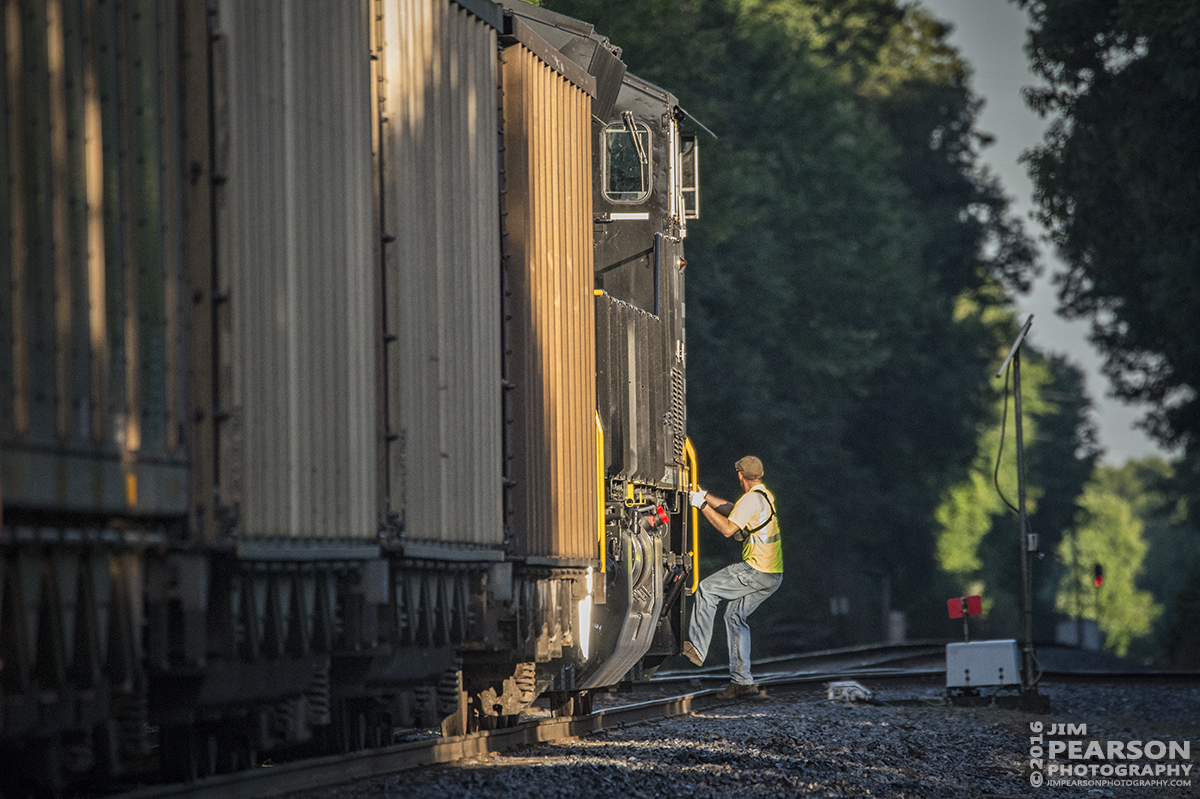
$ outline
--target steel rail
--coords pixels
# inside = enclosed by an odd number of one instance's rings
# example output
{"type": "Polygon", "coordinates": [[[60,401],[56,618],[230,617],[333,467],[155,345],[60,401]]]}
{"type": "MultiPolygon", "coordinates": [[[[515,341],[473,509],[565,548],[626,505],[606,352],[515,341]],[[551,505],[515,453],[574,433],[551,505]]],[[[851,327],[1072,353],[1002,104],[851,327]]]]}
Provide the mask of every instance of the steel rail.
{"type": "Polygon", "coordinates": [[[1158,670],[1136,671],[1095,671],[1043,670],[1038,677],[1038,682],[1094,684],[1112,683],[1117,684],[1169,684],[1192,685],[1200,684],[1200,671],[1162,671],[1158,670]]]}
{"type": "MultiPolygon", "coordinates": [[[[798,674],[803,672],[802,666],[820,667],[811,670],[824,672],[881,665],[909,660],[944,656],[945,641],[919,641],[901,644],[879,645],[867,645],[758,659],[754,661],[755,671],[785,671],[798,674]]],[[[696,669],[661,671],[650,678],[648,684],[653,685],[698,679],[727,679],[727,666],[723,664],[696,669]]]]}
{"type": "Polygon", "coordinates": [[[192,782],[146,787],[119,794],[120,799],[251,799],[325,787],[423,766],[452,762],[493,752],[589,735],[603,729],[685,714],[726,701],[716,698],[716,689],[596,711],[588,716],[533,719],[508,728],[470,733],[465,735],[408,742],[382,748],[292,762],[200,779],[192,782]]]}

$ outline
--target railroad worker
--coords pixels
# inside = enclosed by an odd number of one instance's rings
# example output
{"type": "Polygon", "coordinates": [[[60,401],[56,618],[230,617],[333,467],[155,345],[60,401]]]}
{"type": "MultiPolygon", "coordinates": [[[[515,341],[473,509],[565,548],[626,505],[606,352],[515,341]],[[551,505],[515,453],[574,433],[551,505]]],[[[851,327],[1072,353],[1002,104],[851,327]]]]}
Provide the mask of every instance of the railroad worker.
{"type": "Polygon", "coordinates": [[[752,678],[750,659],[751,638],[747,619],[756,608],[780,587],[783,568],[780,529],[775,508],[775,498],[763,483],[764,469],[759,457],[746,456],[736,462],[737,475],[743,494],[735,504],[701,490],[691,492],[691,504],[701,510],[704,516],[723,536],[743,542],[742,562],[732,564],[704,579],[699,585],[694,599],[688,637],[682,647],[684,655],[698,666],[703,664],[710,644],[716,610],[721,601],[729,601],[725,611],[731,683],[718,694],[724,699],[759,693],[752,678]]]}

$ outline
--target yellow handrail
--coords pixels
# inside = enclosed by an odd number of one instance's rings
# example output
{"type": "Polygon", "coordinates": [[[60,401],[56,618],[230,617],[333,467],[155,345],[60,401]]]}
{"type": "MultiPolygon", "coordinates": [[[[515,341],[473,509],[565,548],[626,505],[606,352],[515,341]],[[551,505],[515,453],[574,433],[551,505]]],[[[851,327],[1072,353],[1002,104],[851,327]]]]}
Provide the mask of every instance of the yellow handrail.
{"type": "MultiPolygon", "coordinates": [[[[692,583],[688,594],[694,594],[698,588],[699,578],[699,548],[698,544],[699,518],[699,509],[691,505],[692,523],[692,549],[690,553],[692,561],[692,583]]],[[[688,461],[690,484],[690,491],[699,490],[698,479],[698,468],[696,451],[689,437],[685,441],[684,451],[688,461]]]]}
{"type": "Polygon", "coordinates": [[[595,413],[597,452],[597,485],[598,537],[600,552],[600,570],[602,574],[606,573],[606,546],[605,523],[605,463],[603,427],[598,413],[595,413]]]}

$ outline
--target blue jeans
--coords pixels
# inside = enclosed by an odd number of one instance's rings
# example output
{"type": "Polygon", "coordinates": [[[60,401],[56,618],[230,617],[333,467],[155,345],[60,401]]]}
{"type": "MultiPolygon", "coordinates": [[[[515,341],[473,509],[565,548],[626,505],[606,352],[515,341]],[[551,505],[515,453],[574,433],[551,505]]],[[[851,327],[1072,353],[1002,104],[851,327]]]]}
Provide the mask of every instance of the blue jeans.
{"type": "Polygon", "coordinates": [[[689,628],[689,639],[702,659],[706,658],[711,639],[717,605],[724,600],[729,600],[725,612],[731,680],[736,683],[747,685],[753,684],[750,667],[750,631],[746,619],[762,602],[777,590],[782,581],[782,574],[760,572],[743,561],[731,565],[709,576],[699,584],[694,600],[689,628]]]}

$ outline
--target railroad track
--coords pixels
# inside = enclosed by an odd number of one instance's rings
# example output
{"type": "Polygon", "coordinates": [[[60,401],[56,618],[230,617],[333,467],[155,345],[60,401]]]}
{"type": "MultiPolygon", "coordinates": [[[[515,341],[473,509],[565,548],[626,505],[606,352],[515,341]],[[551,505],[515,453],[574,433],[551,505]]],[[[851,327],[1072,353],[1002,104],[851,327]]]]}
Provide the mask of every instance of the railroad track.
{"type": "MultiPolygon", "coordinates": [[[[432,736],[383,748],[272,765],[190,782],[139,788],[117,795],[116,799],[252,799],[281,796],[430,765],[441,764],[542,743],[587,736],[602,730],[690,713],[711,707],[748,700],[720,700],[718,687],[695,689],[699,685],[727,682],[726,666],[697,670],[664,672],[639,685],[635,693],[650,690],[670,695],[599,709],[587,716],[535,718],[504,728],[445,738],[432,736]]],[[[788,688],[844,680],[931,682],[944,679],[944,643],[923,642],[885,647],[863,647],[773,658],[755,663],[759,684],[771,688],[788,688]]],[[[1117,683],[1200,683],[1200,672],[1140,672],[1044,670],[1041,679],[1048,682],[1117,683]]]]}
{"type": "MultiPolygon", "coordinates": [[[[790,680],[805,680],[810,677],[822,680],[830,679],[831,675],[870,670],[908,669],[910,674],[915,670],[934,668],[944,673],[945,641],[920,641],[903,644],[887,645],[868,645],[773,657],[754,661],[754,669],[759,683],[771,685],[785,683],[790,680]]],[[[721,664],[699,669],[660,672],[643,684],[649,687],[661,687],[669,684],[728,683],[728,667],[721,664]]]]}

